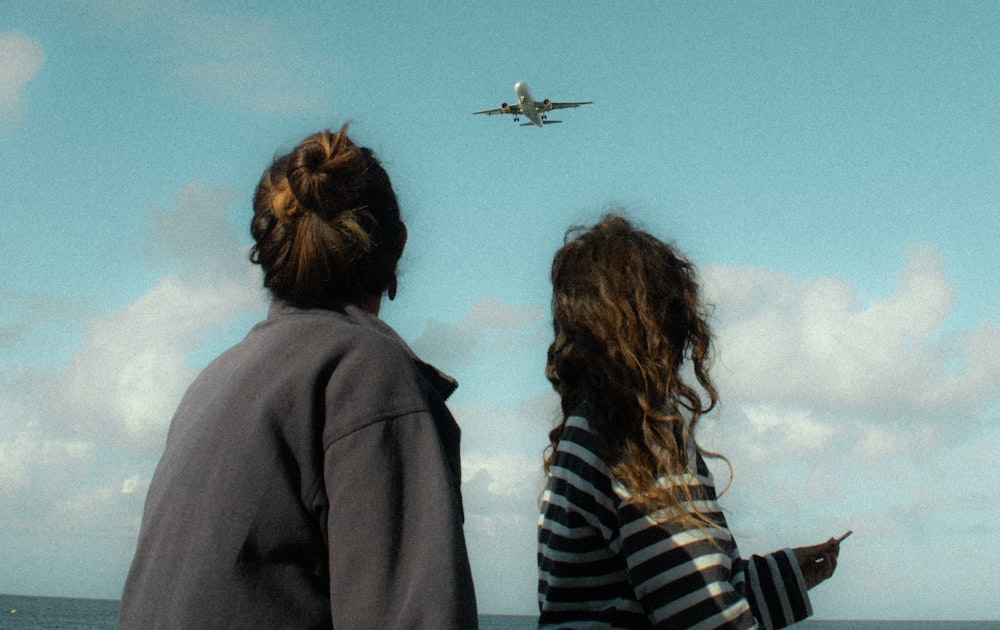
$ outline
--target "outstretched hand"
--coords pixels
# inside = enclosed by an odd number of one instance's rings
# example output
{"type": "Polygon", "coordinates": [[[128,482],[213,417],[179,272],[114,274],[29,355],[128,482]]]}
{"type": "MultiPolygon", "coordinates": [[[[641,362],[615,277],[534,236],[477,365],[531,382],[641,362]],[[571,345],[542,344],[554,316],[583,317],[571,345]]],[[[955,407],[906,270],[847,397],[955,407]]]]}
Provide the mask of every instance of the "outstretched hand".
{"type": "Polygon", "coordinates": [[[792,550],[797,560],[805,581],[807,589],[810,589],[832,576],[836,568],[840,544],[840,542],[853,532],[849,531],[839,538],[831,538],[827,541],[816,545],[796,548],[792,550]]]}

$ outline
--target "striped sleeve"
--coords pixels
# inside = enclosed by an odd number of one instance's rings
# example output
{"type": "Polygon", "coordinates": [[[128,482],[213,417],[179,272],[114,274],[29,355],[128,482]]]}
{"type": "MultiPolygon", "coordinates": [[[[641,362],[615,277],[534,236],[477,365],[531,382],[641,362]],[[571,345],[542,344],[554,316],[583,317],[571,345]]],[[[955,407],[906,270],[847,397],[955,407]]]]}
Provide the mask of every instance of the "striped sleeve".
{"type": "Polygon", "coordinates": [[[624,549],[632,588],[655,628],[729,629],[734,630],[756,628],[755,621],[748,602],[731,582],[733,563],[729,552],[732,545],[728,531],[721,529],[685,529],[658,523],[648,516],[633,514],[634,518],[623,524],[624,549]]]}
{"type": "Polygon", "coordinates": [[[791,550],[784,550],[763,557],[755,556],[748,561],[743,561],[715,497],[714,483],[704,462],[698,456],[696,471],[675,476],[674,483],[687,485],[697,509],[721,526],[714,528],[687,528],[638,512],[626,503],[620,507],[621,532],[631,585],[655,628],[735,629],[758,628],[775,630],[806,619],[812,612],[803,577],[791,550]]]}
{"type": "Polygon", "coordinates": [[[740,561],[745,567],[746,595],[755,616],[764,630],[776,630],[798,622],[812,615],[813,611],[805,582],[792,550],[786,549],[763,556],[753,556],[745,561],[740,561]]]}

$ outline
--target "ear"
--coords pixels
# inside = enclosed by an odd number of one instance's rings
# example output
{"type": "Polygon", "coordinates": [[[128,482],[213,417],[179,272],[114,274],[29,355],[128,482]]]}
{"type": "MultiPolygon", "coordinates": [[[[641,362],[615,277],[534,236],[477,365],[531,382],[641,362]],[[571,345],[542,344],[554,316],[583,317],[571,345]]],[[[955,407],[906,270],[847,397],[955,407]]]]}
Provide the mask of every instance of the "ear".
{"type": "MultiPolygon", "coordinates": [[[[400,222],[400,256],[404,250],[408,237],[408,233],[404,222],[400,222]]],[[[394,274],[387,288],[387,296],[390,301],[394,300],[397,290],[397,279],[394,274]]]]}

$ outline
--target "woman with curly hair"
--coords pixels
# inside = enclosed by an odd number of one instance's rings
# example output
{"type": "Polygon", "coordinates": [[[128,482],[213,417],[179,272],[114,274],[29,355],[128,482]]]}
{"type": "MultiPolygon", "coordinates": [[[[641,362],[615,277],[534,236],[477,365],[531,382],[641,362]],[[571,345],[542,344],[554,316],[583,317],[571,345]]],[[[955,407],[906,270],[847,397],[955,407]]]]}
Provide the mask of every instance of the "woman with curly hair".
{"type": "Polygon", "coordinates": [[[694,433],[700,418],[716,406],[718,395],[709,374],[711,334],[699,293],[695,269],[675,248],[636,228],[619,216],[609,215],[590,229],[572,229],[554,258],[551,275],[554,340],[549,349],[546,375],[561,398],[562,419],[552,431],[544,463],[548,475],[539,527],[539,628],[780,628],[812,614],[807,590],[832,575],[839,550],[839,539],[742,561],[716,497],[715,486],[704,457],[723,457],[700,449],[694,433]]]}
{"type": "Polygon", "coordinates": [[[396,268],[407,238],[390,179],[370,149],[356,145],[343,129],[312,134],[265,169],[254,197],[252,261],[260,265],[273,300],[267,316],[239,343],[207,366],[188,390],[173,419],[164,452],[149,489],[137,549],[121,601],[121,630],[167,628],[365,629],[384,628],[468,629],[477,627],[476,603],[464,536],[460,489],[459,428],[445,404],[456,382],[418,359],[397,334],[378,318],[382,295],[396,296],[396,268]]]}

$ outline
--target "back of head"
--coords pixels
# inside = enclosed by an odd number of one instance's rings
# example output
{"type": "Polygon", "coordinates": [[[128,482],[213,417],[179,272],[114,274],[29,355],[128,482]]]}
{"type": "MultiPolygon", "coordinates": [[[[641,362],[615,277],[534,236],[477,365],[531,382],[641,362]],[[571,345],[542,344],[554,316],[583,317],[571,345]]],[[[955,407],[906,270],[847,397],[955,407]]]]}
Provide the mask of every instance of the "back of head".
{"type": "MultiPolygon", "coordinates": [[[[651,491],[651,482],[660,474],[676,473],[687,466],[685,443],[699,416],[713,407],[717,396],[708,374],[710,331],[700,300],[695,268],[676,248],[638,229],[621,216],[608,215],[590,229],[570,229],[564,246],[555,253],[551,274],[553,287],[552,312],[555,336],[549,350],[547,376],[562,399],[564,417],[583,410],[601,442],[602,454],[611,469],[635,493],[651,491]],[[685,381],[681,368],[688,359],[701,391],[685,381]]],[[[550,435],[553,447],[558,443],[561,425],[550,435]]]]}
{"type": "Polygon", "coordinates": [[[263,174],[254,196],[254,216],[250,230],[256,242],[251,251],[251,261],[261,265],[264,272],[264,283],[274,296],[298,306],[331,308],[338,304],[381,295],[387,289],[394,290],[397,263],[405,243],[405,229],[401,223],[398,205],[388,176],[370,149],[355,145],[346,134],[346,125],[336,133],[326,130],[307,137],[288,154],[278,157],[263,174]]]}

